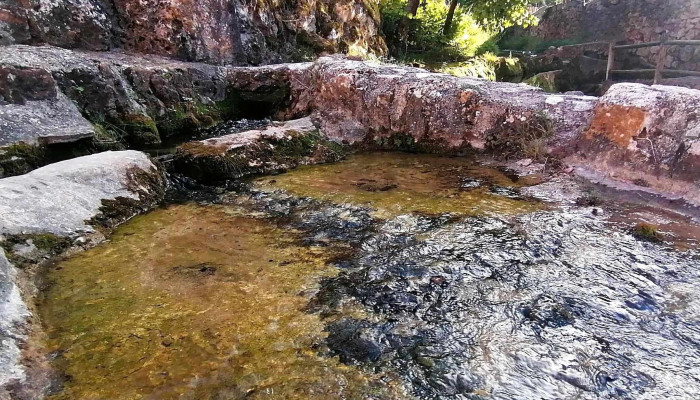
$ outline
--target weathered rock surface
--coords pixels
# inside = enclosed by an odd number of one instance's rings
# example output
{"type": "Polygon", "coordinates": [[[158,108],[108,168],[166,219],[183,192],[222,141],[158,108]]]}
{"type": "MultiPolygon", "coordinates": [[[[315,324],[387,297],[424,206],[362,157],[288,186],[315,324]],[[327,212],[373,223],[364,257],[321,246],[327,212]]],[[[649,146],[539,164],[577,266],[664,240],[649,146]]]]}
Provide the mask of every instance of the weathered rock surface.
{"type": "Polygon", "coordinates": [[[586,128],[596,102],[594,97],[567,95],[551,95],[531,86],[466,78],[460,78],[444,74],[430,73],[419,69],[322,58],[312,68],[308,89],[293,107],[314,110],[318,117],[322,131],[332,139],[352,143],[382,144],[399,136],[412,142],[417,147],[447,150],[470,148],[500,151],[502,143],[514,148],[522,138],[544,138],[555,148],[565,147],[586,128]]]}
{"type": "Polygon", "coordinates": [[[585,128],[595,102],[594,98],[565,95],[552,96],[532,87],[427,73],[423,70],[323,57],[314,64],[289,64],[252,68],[218,67],[205,64],[187,63],[157,58],[140,58],[117,53],[91,53],[71,51],[50,47],[13,46],[0,49],[0,65],[47,70],[57,83],[57,90],[66,94],[86,117],[98,126],[98,130],[110,132],[137,146],[157,142],[170,135],[208,125],[225,118],[275,116],[286,119],[317,113],[325,134],[337,141],[381,143],[396,135],[406,137],[422,146],[455,149],[470,146],[479,149],[494,147],[505,138],[525,133],[560,138],[573,138],[585,128]],[[552,132],[541,132],[551,122],[552,132]]]}
{"type": "Polygon", "coordinates": [[[237,63],[257,63],[298,59],[321,51],[385,54],[386,46],[380,32],[380,18],[377,3],[369,1],[316,0],[300,2],[288,0],[266,0],[260,1],[238,0],[142,0],[76,0],[72,1],[26,0],[0,2],[0,44],[29,44],[46,43],[62,47],[101,51],[119,48],[135,52],[168,56],[191,61],[204,61],[222,64],[237,63]]]}
{"type": "MultiPolygon", "coordinates": [[[[69,98],[84,117],[95,125],[98,137],[123,142],[135,147],[156,143],[170,136],[208,126],[227,119],[273,117],[282,121],[311,115],[325,137],[334,141],[364,147],[438,152],[485,151],[500,157],[544,159],[548,157],[585,156],[592,160],[598,156],[616,161],[594,163],[593,168],[609,169],[646,165],[635,172],[654,187],[652,175],[685,182],[682,186],[697,179],[695,132],[697,121],[697,91],[635,85],[614,85],[603,99],[572,94],[550,94],[526,85],[487,81],[426,72],[419,69],[325,57],[314,63],[287,64],[259,67],[220,67],[207,64],[182,62],[153,56],[137,57],[119,53],[71,51],[54,47],[8,46],[0,49],[0,71],[22,71],[37,82],[30,87],[8,79],[2,94],[7,107],[34,107],[52,96],[69,98]],[[607,146],[600,138],[614,138],[622,124],[625,138],[640,137],[634,142],[641,152],[622,150],[630,143],[607,146]]],[[[46,124],[38,123],[32,129],[50,131],[56,119],[48,119],[46,124]]],[[[659,189],[665,191],[676,184],[659,183],[659,189]]],[[[216,178],[237,176],[229,170],[216,178]]],[[[14,139],[22,132],[12,129],[14,139]]],[[[576,166],[584,163],[571,157],[576,166]]],[[[214,177],[210,172],[196,176],[214,177]]]]}
{"type": "Polygon", "coordinates": [[[204,182],[214,182],[238,178],[249,175],[281,172],[302,165],[338,161],[343,155],[342,146],[325,139],[308,117],[283,123],[275,123],[261,130],[253,130],[185,144],[178,148],[174,161],[175,169],[187,175],[204,182]]]}
{"type": "MultiPolygon", "coordinates": [[[[224,119],[253,116],[260,118],[270,115],[285,104],[289,95],[286,83],[288,69],[301,69],[305,64],[288,67],[284,65],[250,69],[246,68],[232,69],[200,63],[190,63],[156,57],[139,57],[116,53],[104,53],[72,51],[49,46],[0,46],[0,69],[29,69],[43,73],[45,91],[68,97],[82,114],[96,126],[101,140],[123,141],[135,147],[158,143],[164,138],[214,124],[224,119]]],[[[27,101],[25,105],[28,113],[43,113],[40,103],[27,101]]],[[[70,125],[72,116],[61,114],[48,123],[70,125]]],[[[18,88],[10,93],[16,98],[28,97],[34,90],[18,88]]],[[[23,125],[12,129],[13,137],[26,136],[23,125]]],[[[49,130],[52,125],[45,126],[39,121],[35,129],[49,130]]]]}
{"type": "Polygon", "coordinates": [[[65,236],[94,231],[94,225],[108,225],[130,217],[141,210],[148,209],[162,199],[164,187],[163,175],[144,153],[133,151],[107,152],[73,159],[50,165],[21,176],[0,179],[0,234],[5,235],[48,233],[65,236]]]}
{"type": "Polygon", "coordinates": [[[19,289],[15,281],[17,272],[14,266],[9,263],[2,248],[0,248],[0,398],[6,398],[2,388],[6,385],[23,380],[25,376],[25,372],[20,362],[20,350],[17,342],[23,338],[21,330],[22,325],[30,315],[28,310],[21,298],[19,289]]]}
{"type": "Polygon", "coordinates": [[[62,93],[57,90],[55,81],[49,72],[40,68],[27,67],[26,63],[19,63],[15,65],[7,64],[0,65],[0,146],[15,143],[20,141],[29,144],[40,142],[47,144],[73,141],[92,136],[94,132],[92,125],[84,119],[74,104],[62,93]]]}
{"type": "Polygon", "coordinates": [[[668,86],[648,86],[640,84],[616,84],[598,102],[590,127],[582,137],[576,151],[570,158],[571,163],[606,173],[611,173],[614,177],[675,194],[696,203],[700,203],[700,99],[700,91],[691,89],[668,86]]]}
{"type": "Polygon", "coordinates": [[[95,132],[93,126],[81,115],[76,106],[61,93],[57,93],[55,99],[47,100],[30,101],[24,104],[10,104],[0,105],[0,146],[21,142],[29,144],[50,144],[71,142],[92,137],[95,132]]]}

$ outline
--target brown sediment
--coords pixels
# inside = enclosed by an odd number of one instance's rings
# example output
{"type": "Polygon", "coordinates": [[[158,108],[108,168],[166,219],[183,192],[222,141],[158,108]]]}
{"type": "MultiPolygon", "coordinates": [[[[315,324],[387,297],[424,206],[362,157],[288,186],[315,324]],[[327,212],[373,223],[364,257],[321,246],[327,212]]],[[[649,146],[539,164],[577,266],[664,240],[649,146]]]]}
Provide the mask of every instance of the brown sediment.
{"type": "Polygon", "coordinates": [[[256,182],[260,187],[272,189],[283,189],[293,194],[325,200],[367,205],[376,209],[379,216],[391,216],[404,213],[417,212],[428,214],[453,213],[465,215],[496,214],[521,214],[542,208],[542,204],[524,199],[511,198],[491,193],[493,185],[516,189],[530,180],[515,180],[497,169],[481,166],[472,159],[456,157],[446,157],[389,152],[377,152],[349,156],[347,160],[332,164],[307,166],[270,178],[259,178],[256,182]],[[460,187],[463,179],[475,179],[481,181],[481,186],[473,188],[460,187]]]}
{"type": "Polygon", "coordinates": [[[66,378],[62,390],[51,397],[58,399],[93,398],[231,398],[327,398],[332,397],[365,398],[373,394],[391,398],[393,388],[353,367],[342,365],[337,359],[321,356],[324,340],[323,323],[318,315],[303,312],[320,278],[337,273],[327,262],[333,255],[332,248],[303,247],[296,244],[296,233],[282,230],[265,220],[248,217],[235,207],[190,205],[170,206],[136,218],[116,230],[110,242],[61,262],[50,270],[47,277],[50,285],[40,301],[39,310],[46,327],[49,351],[59,354],[54,364],[66,378]]]}

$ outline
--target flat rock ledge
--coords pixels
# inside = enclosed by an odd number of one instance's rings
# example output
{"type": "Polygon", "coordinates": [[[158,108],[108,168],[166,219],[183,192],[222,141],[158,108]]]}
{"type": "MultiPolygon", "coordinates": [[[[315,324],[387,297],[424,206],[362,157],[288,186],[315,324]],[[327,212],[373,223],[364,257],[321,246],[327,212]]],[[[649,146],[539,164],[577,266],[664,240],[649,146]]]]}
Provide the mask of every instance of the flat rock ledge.
{"type": "Polygon", "coordinates": [[[93,232],[96,225],[107,225],[110,218],[127,218],[143,208],[148,208],[162,199],[164,187],[164,180],[159,170],[143,152],[131,151],[105,152],[64,161],[41,168],[21,176],[0,179],[0,235],[9,235],[49,233],[61,236],[71,236],[93,232]]]}
{"type": "Polygon", "coordinates": [[[308,117],[300,119],[275,123],[260,130],[254,130],[226,135],[206,140],[187,143],[178,148],[173,161],[176,171],[203,182],[212,183],[258,174],[279,173],[303,165],[333,162],[340,160],[344,155],[342,146],[325,138],[308,117]]]}

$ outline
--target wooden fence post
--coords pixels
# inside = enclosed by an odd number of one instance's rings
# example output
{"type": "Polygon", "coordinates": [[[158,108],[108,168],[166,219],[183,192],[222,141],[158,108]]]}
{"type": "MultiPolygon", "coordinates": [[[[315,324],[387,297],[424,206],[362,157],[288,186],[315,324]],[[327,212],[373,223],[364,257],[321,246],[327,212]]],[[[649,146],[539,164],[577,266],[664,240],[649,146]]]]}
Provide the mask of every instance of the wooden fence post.
{"type": "Polygon", "coordinates": [[[666,38],[662,37],[658,55],[657,56],[657,60],[654,77],[654,85],[658,84],[661,80],[667,53],[666,38]]]}
{"type": "Polygon", "coordinates": [[[610,78],[610,74],[613,68],[614,62],[614,46],[615,46],[614,42],[610,42],[609,47],[608,61],[607,65],[606,76],[606,80],[607,82],[610,78]]]}

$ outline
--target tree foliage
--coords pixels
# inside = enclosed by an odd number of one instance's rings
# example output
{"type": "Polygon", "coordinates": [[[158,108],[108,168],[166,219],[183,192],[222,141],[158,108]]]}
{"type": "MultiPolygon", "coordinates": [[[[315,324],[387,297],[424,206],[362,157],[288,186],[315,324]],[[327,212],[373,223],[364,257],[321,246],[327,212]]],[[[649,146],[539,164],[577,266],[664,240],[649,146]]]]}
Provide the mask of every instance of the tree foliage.
{"type": "Polygon", "coordinates": [[[409,53],[416,58],[439,60],[460,59],[475,55],[484,43],[490,39],[493,33],[480,26],[466,11],[465,7],[458,7],[454,14],[454,22],[448,31],[443,31],[445,21],[449,11],[448,4],[443,0],[423,0],[415,16],[410,16],[406,22],[406,0],[381,0],[380,7],[383,19],[383,29],[392,53],[396,57],[403,58],[409,53]]]}
{"type": "Polygon", "coordinates": [[[542,2],[539,0],[460,0],[461,5],[466,8],[471,15],[481,24],[486,27],[493,29],[502,29],[514,25],[527,26],[536,24],[537,20],[535,16],[530,13],[530,6],[542,2]]]}

